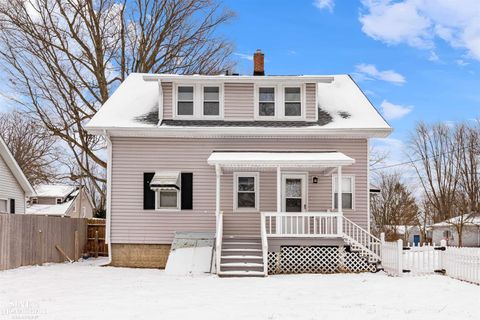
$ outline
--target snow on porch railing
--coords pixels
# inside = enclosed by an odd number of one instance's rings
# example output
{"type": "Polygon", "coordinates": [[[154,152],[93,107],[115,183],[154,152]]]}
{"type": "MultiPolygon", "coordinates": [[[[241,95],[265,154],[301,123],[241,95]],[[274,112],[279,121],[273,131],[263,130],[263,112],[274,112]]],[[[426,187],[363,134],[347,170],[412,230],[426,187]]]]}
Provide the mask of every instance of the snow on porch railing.
{"type": "Polygon", "coordinates": [[[334,212],[262,212],[262,219],[264,219],[266,235],[276,237],[334,237],[341,236],[342,224],[342,215],[334,212]]]}

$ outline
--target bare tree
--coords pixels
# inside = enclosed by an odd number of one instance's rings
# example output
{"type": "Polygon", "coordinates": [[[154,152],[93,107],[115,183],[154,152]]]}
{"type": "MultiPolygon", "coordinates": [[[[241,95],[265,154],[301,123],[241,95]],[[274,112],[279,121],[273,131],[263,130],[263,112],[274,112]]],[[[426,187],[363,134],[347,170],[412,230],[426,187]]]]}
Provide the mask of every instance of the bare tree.
{"type": "Polygon", "coordinates": [[[41,183],[49,183],[54,181],[58,178],[57,161],[59,157],[59,150],[56,145],[57,141],[45,128],[42,124],[35,121],[29,116],[18,111],[0,114],[0,133],[8,146],[14,157],[29,181],[34,185],[41,183]]]}
{"type": "Polygon", "coordinates": [[[458,184],[458,169],[457,164],[451,152],[457,147],[454,140],[451,128],[447,125],[442,123],[436,124],[430,126],[420,122],[416,127],[411,139],[409,148],[411,160],[419,160],[411,162],[420,181],[426,199],[435,210],[434,222],[446,220],[456,212],[456,206],[455,201],[458,184]]]}
{"type": "Polygon", "coordinates": [[[417,218],[418,208],[415,199],[404,183],[401,181],[400,174],[396,173],[388,173],[382,172],[379,176],[377,183],[380,189],[380,193],[372,197],[371,202],[371,212],[372,216],[374,233],[378,235],[382,232],[385,232],[387,239],[396,239],[400,238],[398,227],[403,226],[407,232],[408,226],[417,225],[417,218]]]}
{"type": "Polygon", "coordinates": [[[433,222],[445,221],[454,227],[459,237],[459,245],[462,245],[464,227],[471,215],[480,212],[480,129],[478,125],[474,126],[468,123],[461,123],[453,127],[442,123],[431,125],[420,123],[417,127],[414,135],[411,140],[410,149],[412,157],[418,157],[420,161],[412,162],[422,185],[425,197],[423,207],[428,208],[433,222]]]}
{"type": "Polygon", "coordinates": [[[230,68],[231,44],[218,35],[217,28],[234,16],[214,0],[95,0],[12,0],[0,2],[0,59],[9,77],[9,82],[16,94],[12,99],[26,108],[35,112],[37,118],[51,133],[64,141],[79,170],[71,170],[72,179],[88,178],[93,189],[104,199],[105,172],[106,164],[102,150],[104,146],[103,139],[87,134],[84,125],[96,112],[129,73],[142,72],[191,74],[195,73],[212,74],[230,68]]]}

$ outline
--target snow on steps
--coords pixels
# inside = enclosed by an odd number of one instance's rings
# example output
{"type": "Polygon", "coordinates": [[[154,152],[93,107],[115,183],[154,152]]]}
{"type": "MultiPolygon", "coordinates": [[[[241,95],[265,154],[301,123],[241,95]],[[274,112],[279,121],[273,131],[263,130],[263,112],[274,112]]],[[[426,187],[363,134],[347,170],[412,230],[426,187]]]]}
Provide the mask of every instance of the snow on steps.
{"type": "Polygon", "coordinates": [[[263,262],[261,242],[259,238],[246,237],[242,236],[231,236],[222,238],[222,246],[220,263],[218,275],[224,277],[228,276],[233,277],[245,277],[254,276],[256,277],[265,276],[264,271],[264,266],[263,262]]]}

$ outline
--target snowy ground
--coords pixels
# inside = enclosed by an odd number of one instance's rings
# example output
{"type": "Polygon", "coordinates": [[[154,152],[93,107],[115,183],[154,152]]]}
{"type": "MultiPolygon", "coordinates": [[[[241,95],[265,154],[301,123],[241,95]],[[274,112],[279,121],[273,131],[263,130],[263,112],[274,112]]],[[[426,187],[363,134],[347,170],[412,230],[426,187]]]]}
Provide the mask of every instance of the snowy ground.
{"type": "Polygon", "coordinates": [[[191,277],[170,276],[159,270],[99,267],[100,260],[90,260],[73,264],[52,264],[40,267],[26,267],[0,272],[0,319],[164,319],[323,319],[403,319],[480,319],[480,287],[437,275],[418,277],[392,278],[382,274],[303,275],[273,276],[266,278],[218,278],[210,275],[191,277]]]}

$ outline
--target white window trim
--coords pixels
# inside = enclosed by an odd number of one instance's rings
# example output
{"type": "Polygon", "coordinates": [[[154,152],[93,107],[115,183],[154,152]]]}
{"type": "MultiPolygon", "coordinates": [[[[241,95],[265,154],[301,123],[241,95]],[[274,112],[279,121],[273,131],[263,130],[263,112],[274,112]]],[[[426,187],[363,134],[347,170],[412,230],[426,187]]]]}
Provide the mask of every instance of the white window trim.
{"type": "Polygon", "coordinates": [[[0,198],[1,201],[6,201],[6,212],[3,213],[10,213],[10,199],[8,198],[0,198]]]}
{"type": "Polygon", "coordinates": [[[202,84],[200,90],[201,95],[200,104],[200,108],[201,118],[204,119],[223,119],[224,117],[224,85],[222,84],[202,84]],[[218,87],[219,89],[219,115],[204,115],[204,101],[205,103],[204,94],[204,88],[207,87],[218,87]]]}
{"type": "Polygon", "coordinates": [[[173,111],[173,115],[174,119],[193,120],[199,120],[203,119],[210,120],[222,120],[224,117],[224,83],[203,83],[199,84],[191,83],[174,83],[173,88],[172,103],[173,111]],[[219,87],[219,115],[204,115],[203,113],[204,91],[204,87],[219,87]],[[178,87],[185,87],[193,87],[193,115],[178,115],[178,87]]]}
{"type": "MultiPolygon", "coordinates": [[[[352,195],[352,208],[350,209],[349,208],[345,209],[342,208],[342,210],[351,210],[355,210],[355,198],[356,200],[355,191],[355,176],[353,175],[343,175],[342,173],[342,178],[349,178],[351,179],[352,195]]],[[[332,210],[336,210],[334,206],[335,196],[335,186],[337,178],[337,174],[333,174],[335,175],[332,175],[332,210]]]]}
{"type": "Polygon", "coordinates": [[[255,83],[254,88],[254,120],[263,120],[267,121],[269,120],[292,121],[306,121],[306,85],[303,83],[287,83],[275,85],[264,83],[255,83]],[[275,116],[259,116],[259,88],[275,88],[275,116]],[[300,88],[301,104],[301,116],[285,116],[285,89],[290,87],[295,87],[300,88]]]}
{"type": "Polygon", "coordinates": [[[286,84],[288,85],[282,85],[282,108],[281,106],[283,119],[288,120],[295,120],[293,121],[301,120],[305,120],[306,118],[306,112],[305,108],[306,96],[305,98],[306,91],[305,86],[304,84],[300,85],[296,85],[294,84],[290,85],[286,84]],[[300,88],[300,96],[301,112],[300,116],[286,116],[285,113],[285,105],[286,101],[285,96],[285,88],[300,88]]]}
{"type": "MultiPolygon", "coordinates": [[[[158,198],[159,192],[163,191],[160,189],[162,188],[156,189],[155,190],[155,211],[164,212],[169,212],[180,211],[181,209],[181,188],[180,186],[180,190],[176,190],[177,194],[177,207],[163,208],[159,208],[158,205],[158,198]]],[[[168,190],[163,190],[166,191],[168,190]]]]}
{"type": "Polygon", "coordinates": [[[259,201],[260,197],[259,178],[259,173],[257,172],[235,172],[234,175],[234,184],[233,193],[234,193],[233,197],[234,201],[233,204],[233,208],[234,212],[259,212],[260,205],[259,201]],[[238,208],[238,178],[240,177],[254,177],[255,181],[254,187],[255,189],[255,208],[238,208]]]}
{"type": "Polygon", "coordinates": [[[279,86],[277,85],[265,84],[255,84],[254,87],[254,119],[257,120],[275,120],[278,118],[279,114],[279,105],[278,92],[279,86]],[[261,88],[274,88],[274,97],[275,95],[274,104],[274,116],[261,116],[259,113],[259,102],[260,104],[259,95],[259,89],[261,88]]]}

